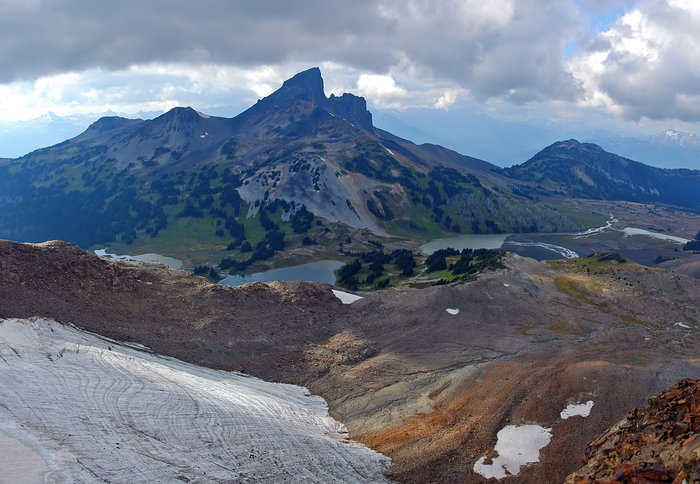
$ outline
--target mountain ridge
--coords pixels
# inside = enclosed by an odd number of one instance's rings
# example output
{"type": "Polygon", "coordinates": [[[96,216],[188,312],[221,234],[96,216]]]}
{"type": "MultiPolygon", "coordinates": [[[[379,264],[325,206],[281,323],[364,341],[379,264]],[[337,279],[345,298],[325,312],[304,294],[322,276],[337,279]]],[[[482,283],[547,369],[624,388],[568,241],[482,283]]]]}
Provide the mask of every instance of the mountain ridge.
{"type": "MultiPolygon", "coordinates": [[[[60,238],[86,245],[119,241],[129,244],[139,238],[182,237],[182,230],[196,224],[211,248],[218,245],[221,256],[229,245],[238,257],[249,257],[236,249],[248,240],[251,245],[265,243],[265,236],[280,239],[279,231],[293,244],[300,244],[304,232],[292,232],[291,220],[309,212],[313,218],[294,230],[312,231],[310,239],[338,232],[327,224],[340,224],[348,230],[366,229],[379,236],[398,235],[423,238],[466,232],[553,230],[577,227],[574,223],[544,205],[532,204],[513,192],[497,166],[432,144],[417,145],[374,127],[364,99],[351,94],[325,96],[319,68],[312,68],[289,79],[277,90],[234,118],[208,116],[188,107],[175,108],[149,121],[109,117],[98,120],[77,137],[0,165],[7,197],[0,201],[0,235],[17,240],[32,241],[60,238]],[[30,223],[18,213],[29,202],[30,223]],[[65,221],[66,212],[80,214],[77,221],[65,221]],[[267,223],[263,211],[271,213],[273,223],[267,223]],[[264,238],[255,219],[264,223],[264,238]]],[[[336,234],[325,244],[334,245],[343,239],[336,234]]]]}
{"type": "Polygon", "coordinates": [[[429,143],[418,145],[373,126],[365,99],[351,94],[325,96],[320,69],[310,68],[285,81],[280,88],[232,119],[207,115],[181,106],[150,120],[104,117],[74,138],[16,159],[0,161],[0,236],[25,242],[60,238],[86,246],[139,242],[156,253],[182,239],[202,250],[191,261],[193,265],[231,258],[239,270],[284,250],[331,254],[355,231],[365,230],[379,237],[400,236],[416,241],[462,233],[508,233],[577,231],[582,225],[547,203],[553,197],[581,197],[669,203],[692,209],[696,177],[650,168],[582,143],[553,144],[524,164],[507,169],[429,143]]]}
{"type": "Polygon", "coordinates": [[[524,163],[504,170],[507,175],[520,180],[537,184],[538,189],[573,197],[610,200],[623,200],[646,203],[664,203],[678,206],[695,211],[700,210],[697,194],[700,189],[700,171],[688,169],[667,169],[654,167],[607,152],[598,145],[590,143],[581,143],[574,139],[556,142],[545,148],[524,163]]]}

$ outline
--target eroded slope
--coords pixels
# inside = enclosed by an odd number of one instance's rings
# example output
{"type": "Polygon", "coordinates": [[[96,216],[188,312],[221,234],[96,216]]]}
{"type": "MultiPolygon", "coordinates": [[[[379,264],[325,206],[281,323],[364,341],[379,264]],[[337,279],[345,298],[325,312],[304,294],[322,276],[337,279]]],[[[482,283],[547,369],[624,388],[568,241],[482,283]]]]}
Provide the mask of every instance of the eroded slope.
{"type": "Polygon", "coordinates": [[[120,339],[138,341],[160,352],[212,367],[243,370],[266,379],[304,384],[328,400],[332,415],[346,424],[352,436],[394,459],[394,477],[405,482],[481,482],[485,479],[474,471],[474,464],[484,456],[492,457],[497,433],[507,425],[537,424],[551,429],[551,440],[539,453],[540,462],[521,467],[513,482],[559,482],[580,465],[580,455],[592,439],[652,395],[681,378],[700,376],[697,346],[700,323],[700,285],[696,280],[615,260],[583,259],[549,265],[517,257],[506,258],[507,269],[483,275],[466,285],[374,292],[346,306],[332,294],[330,285],[306,283],[253,284],[237,288],[214,286],[190,275],[160,268],[102,260],[61,242],[35,246],[1,242],[0,247],[0,317],[48,316],[120,339]],[[562,419],[561,412],[570,404],[581,404],[594,401],[590,415],[562,419]]]}

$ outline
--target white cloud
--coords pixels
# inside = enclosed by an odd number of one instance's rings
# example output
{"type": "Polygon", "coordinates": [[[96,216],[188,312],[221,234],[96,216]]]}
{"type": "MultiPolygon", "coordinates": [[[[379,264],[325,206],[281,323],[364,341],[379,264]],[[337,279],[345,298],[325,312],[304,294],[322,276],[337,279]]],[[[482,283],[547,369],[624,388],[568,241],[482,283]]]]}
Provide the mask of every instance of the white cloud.
{"type": "Polygon", "coordinates": [[[409,96],[409,92],[404,88],[397,85],[394,79],[389,75],[361,74],[357,82],[357,92],[368,99],[373,104],[384,107],[400,107],[402,102],[406,100],[409,96]]]}
{"type": "Polygon", "coordinates": [[[692,103],[700,94],[700,38],[696,35],[700,30],[700,3],[683,0],[640,1],[634,8],[619,18],[610,29],[597,35],[582,52],[572,58],[570,65],[571,72],[584,88],[585,96],[581,102],[585,105],[604,106],[611,111],[630,119],[638,120],[644,117],[655,119],[674,118],[685,120],[700,120],[700,107],[692,103]]]}
{"type": "Polygon", "coordinates": [[[452,89],[447,89],[434,105],[435,108],[440,109],[445,109],[445,110],[454,105],[457,99],[457,91],[452,89]]]}
{"type": "Polygon", "coordinates": [[[100,4],[87,10],[81,0],[34,0],[30,2],[5,2],[0,22],[0,54],[5,68],[0,73],[0,92],[15,97],[0,106],[0,117],[31,117],[45,111],[145,105],[166,107],[178,103],[203,107],[248,104],[276,89],[287,77],[316,64],[322,67],[328,93],[358,92],[376,107],[431,107],[443,110],[468,97],[483,103],[501,99],[518,105],[543,102],[577,103],[579,107],[601,107],[631,119],[673,117],[686,120],[700,120],[700,109],[691,103],[700,93],[700,4],[697,0],[562,0],[550,3],[539,0],[445,0],[357,0],[351,7],[341,0],[287,2],[282,0],[261,2],[205,0],[201,9],[184,0],[124,1],[118,4],[100,4]],[[604,28],[605,32],[591,33],[591,27],[604,28]]]}

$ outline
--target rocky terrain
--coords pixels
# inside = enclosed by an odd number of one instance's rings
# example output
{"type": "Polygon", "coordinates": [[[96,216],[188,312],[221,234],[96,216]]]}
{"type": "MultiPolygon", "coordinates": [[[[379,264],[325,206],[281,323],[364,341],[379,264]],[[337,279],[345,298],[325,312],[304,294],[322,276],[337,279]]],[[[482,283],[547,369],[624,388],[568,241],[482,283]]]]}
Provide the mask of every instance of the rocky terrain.
{"type": "Polygon", "coordinates": [[[255,283],[236,288],[213,285],[186,272],[169,270],[156,264],[137,264],[101,259],[67,243],[21,244],[4,241],[0,242],[0,318],[44,316],[119,340],[139,342],[157,352],[211,368],[243,371],[268,380],[302,384],[328,401],[331,414],[346,425],[352,437],[393,459],[392,478],[404,482],[484,482],[484,476],[474,471],[475,462],[495,466],[497,434],[508,426],[538,425],[551,434],[535,462],[520,467],[517,475],[504,477],[503,482],[558,482],[577,469],[588,443],[654,394],[684,378],[700,378],[697,344],[700,325],[700,282],[695,279],[600,255],[545,264],[516,256],[503,259],[507,269],[486,273],[463,285],[372,292],[352,304],[343,304],[325,283],[255,283]],[[563,411],[591,401],[590,414],[564,417],[563,411]]]}
{"type": "Polygon", "coordinates": [[[636,408],[612,428],[590,444],[586,452],[586,466],[568,477],[566,483],[586,483],[594,481],[633,482],[700,482],[700,380],[687,379],[678,382],[675,386],[649,398],[647,406],[641,410],[636,408]]]}

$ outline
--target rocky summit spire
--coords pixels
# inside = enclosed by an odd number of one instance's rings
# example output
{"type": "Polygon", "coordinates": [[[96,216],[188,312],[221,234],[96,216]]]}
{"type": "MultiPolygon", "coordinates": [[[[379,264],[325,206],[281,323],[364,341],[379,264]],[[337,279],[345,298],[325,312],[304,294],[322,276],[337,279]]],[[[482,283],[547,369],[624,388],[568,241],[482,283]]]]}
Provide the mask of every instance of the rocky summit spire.
{"type": "Polygon", "coordinates": [[[287,101],[294,100],[302,100],[309,101],[317,105],[322,106],[326,103],[326,97],[324,91],[324,85],[319,67],[314,67],[302,72],[301,72],[284,82],[283,86],[275,93],[274,93],[278,99],[287,101]]]}
{"type": "MultiPolygon", "coordinates": [[[[363,98],[349,94],[338,96],[332,95],[328,99],[324,92],[324,83],[319,67],[314,67],[297,74],[284,82],[280,88],[259,102],[241,115],[239,121],[246,119],[246,122],[257,123],[262,123],[286,109],[292,108],[292,117],[307,115],[318,108],[346,121],[363,130],[373,133],[372,117],[363,98]],[[297,109],[299,104],[303,105],[303,109],[297,109]]],[[[293,119],[287,116],[287,120],[293,119]]]]}

